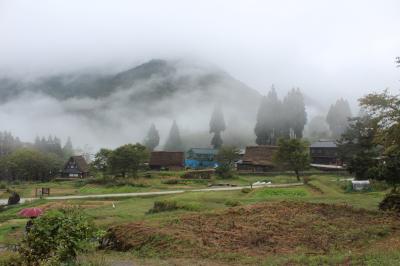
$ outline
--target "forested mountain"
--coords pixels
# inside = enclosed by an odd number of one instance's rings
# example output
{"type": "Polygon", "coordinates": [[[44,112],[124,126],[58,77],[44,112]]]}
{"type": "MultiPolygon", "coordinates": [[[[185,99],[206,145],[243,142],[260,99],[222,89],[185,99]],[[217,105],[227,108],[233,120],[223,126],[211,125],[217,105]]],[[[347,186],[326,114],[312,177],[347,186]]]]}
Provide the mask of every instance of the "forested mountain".
{"type": "Polygon", "coordinates": [[[40,78],[36,80],[27,82],[19,81],[8,78],[0,79],[0,98],[2,102],[8,101],[24,92],[40,92],[46,95],[52,96],[58,100],[65,100],[71,98],[80,98],[84,97],[93,98],[105,98],[117,92],[130,91],[129,95],[129,99],[136,103],[150,103],[159,101],[167,98],[173,96],[178,93],[185,94],[196,92],[200,92],[199,96],[204,100],[212,98],[216,94],[225,94],[229,101],[236,98],[253,100],[259,96],[259,93],[233,78],[219,69],[202,67],[186,64],[179,61],[152,60],[148,62],[122,72],[111,74],[87,73],[66,74],[40,78]],[[218,85],[218,89],[214,88],[218,85]]]}
{"type": "MultiPolygon", "coordinates": [[[[142,141],[145,137],[148,129],[153,122],[160,131],[160,148],[165,144],[172,121],[176,120],[181,128],[182,137],[204,132],[205,138],[209,138],[208,129],[209,119],[215,106],[219,106],[223,109],[227,125],[225,135],[240,140],[240,145],[254,142],[253,130],[256,114],[261,98],[260,93],[244,84],[217,67],[201,63],[184,61],[152,60],[136,67],[115,73],[93,72],[81,72],[48,76],[29,80],[5,78],[0,80],[0,116],[3,115],[7,121],[14,121],[11,125],[4,125],[4,129],[10,130],[26,139],[38,135],[57,135],[64,139],[70,136],[81,146],[88,144],[94,147],[105,146],[113,147],[124,143],[142,141]],[[27,127],[33,136],[29,137],[20,125],[27,127]]],[[[208,139],[198,145],[206,146],[211,144],[208,139]]],[[[229,143],[229,138],[223,138],[229,143]]]]}
{"type": "MultiPolygon", "coordinates": [[[[227,145],[236,145],[241,147],[255,143],[254,127],[256,123],[257,114],[262,98],[260,93],[244,84],[217,67],[198,62],[178,60],[170,61],[156,59],[123,71],[105,73],[98,71],[61,74],[32,79],[18,79],[6,78],[0,79],[0,116],[11,123],[3,126],[2,130],[9,130],[25,139],[32,139],[36,135],[57,135],[64,139],[70,135],[79,146],[88,144],[93,147],[113,147],[130,142],[142,142],[145,138],[148,129],[154,122],[159,132],[159,148],[164,146],[173,120],[177,121],[185,148],[195,146],[203,147],[210,146],[212,136],[208,132],[210,118],[217,105],[223,111],[226,129],[217,136],[227,145]]],[[[271,110],[266,113],[278,121],[284,121],[283,111],[271,110]]],[[[304,95],[305,104],[316,106],[304,95]]],[[[295,111],[292,104],[287,104],[295,111]]]]}

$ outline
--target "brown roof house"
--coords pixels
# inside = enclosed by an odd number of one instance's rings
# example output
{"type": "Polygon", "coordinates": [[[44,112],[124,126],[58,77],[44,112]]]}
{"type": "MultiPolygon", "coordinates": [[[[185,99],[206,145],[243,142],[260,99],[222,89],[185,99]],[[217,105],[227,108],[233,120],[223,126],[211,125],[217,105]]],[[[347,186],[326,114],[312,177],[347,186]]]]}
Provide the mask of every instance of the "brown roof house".
{"type": "Polygon", "coordinates": [[[277,146],[263,145],[257,146],[247,146],[245,152],[241,161],[237,163],[237,170],[243,172],[266,172],[274,169],[275,167],[273,161],[273,157],[278,148],[277,146]]]}
{"type": "Polygon", "coordinates": [[[71,156],[67,162],[66,163],[61,173],[62,178],[63,177],[74,178],[84,178],[89,176],[89,166],[83,156],[71,156]]]}
{"type": "Polygon", "coordinates": [[[185,157],[183,152],[178,152],[158,151],[155,151],[151,152],[149,165],[150,169],[155,170],[179,170],[184,169],[184,163],[185,157]]]}

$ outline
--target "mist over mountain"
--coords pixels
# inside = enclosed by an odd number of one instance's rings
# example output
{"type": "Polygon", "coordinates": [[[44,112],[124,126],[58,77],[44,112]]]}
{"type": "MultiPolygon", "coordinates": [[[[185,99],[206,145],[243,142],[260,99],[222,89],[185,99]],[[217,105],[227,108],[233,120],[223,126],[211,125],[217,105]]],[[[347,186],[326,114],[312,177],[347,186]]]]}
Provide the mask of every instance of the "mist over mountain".
{"type": "Polygon", "coordinates": [[[252,142],[255,117],[261,96],[258,92],[232,77],[217,67],[205,64],[181,61],[152,60],[128,70],[115,73],[101,73],[93,72],[61,74],[43,77],[27,81],[4,78],[0,80],[0,119],[8,122],[2,126],[4,130],[10,130],[22,138],[31,140],[37,135],[53,134],[65,139],[69,136],[79,145],[88,144],[95,148],[107,146],[112,147],[123,143],[141,141],[151,123],[155,123],[161,134],[161,144],[163,144],[173,119],[176,119],[185,139],[189,138],[193,145],[202,146],[209,145],[208,123],[214,106],[221,105],[227,121],[226,139],[245,144],[252,142]]]}

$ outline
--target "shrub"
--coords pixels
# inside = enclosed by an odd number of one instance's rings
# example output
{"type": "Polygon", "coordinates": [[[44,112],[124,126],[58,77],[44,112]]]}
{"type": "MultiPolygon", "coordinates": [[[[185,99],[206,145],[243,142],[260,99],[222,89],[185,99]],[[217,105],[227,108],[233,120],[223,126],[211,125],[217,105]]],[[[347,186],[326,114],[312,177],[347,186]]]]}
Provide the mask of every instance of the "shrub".
{"type": "Polygon", "coordinates": [[[14,252],[7,251],[3,251],[2,253],[1,251],[0,262],[0,266],[19,266],[23,265],[23,262],[20,255],[18,253],[14,252]]]}
{"type": "Polygon", "coordinates": [[[391,193],[386,196],[379,205],[379,209],[386,211],[392,211],[399,212],[400,214],[400,194],[398,193],[391,193]]]}
{"type": "Polygon", "coordinates": [[[11,195],[8,199],[8,205],[14,205],[19,203],[20,201],[20,197],[18,193],[14,192],[13,191],[11,195]]]}
{"type": "Polygon", "coordinates": [[[62,209],[50,211],[35,219],[29,233],[25,235],[22,241],[21,246],[19,251],[26,264],[31,265],[38,265],[41,263],[46,263],[52,265],[58,264],[60,262],[72,261],[80,251],[85,250],[90,239],[94,238],[96,232],[93,226],[89,221],[87,217],[81,213],[78,209],[62,209]]]}
{"type": "Polygon", "coordinates": [[[7,185],[5,183],[1,182],[0,183],[0,189],[7,189],[7,185]]]}
{"type": "Polygon", "coordinates": [[[181,177],[181,178],[186,179],[211,179],[212,175],[214,174],[214,170],[213,169],[211,170],[208,169],[204,170],[194,170],[185,172],[181,177]]]}
{"type": "Polygon", "coordinates": [[[351,181],[346,181],[342,183],[341,186],[341,187],[344,191],[344,192],[348,193],[353,192],[353,186],[351,181]]]}
{"type": "Polygon", "coordinates": [[[227,200],[225,203],[226,206],[233,207],[239,206],[242,204],[238,201],[236,200],[227,200]]]}
{"type": "Polygon", "coordinates": [[[177,184],[182,183],[181,180],[175,179],[168,179],[161,182],[164,184],[172,184],[170,185],[174,184],[177,184]]]}
{"type": "Polygon", "coordinates": [[[240,190],[242,191],[240,192],[245,193],[249,193],[253,190],[250,188],[244,188],[240,190]]]}
{"type": "Polygon", "coordinates": [[[153,207],[147,212],[150,213],[157,213],[162,212],[175,210],[179,209],[178,205],[176,201],[162,200],[164,201],[155,201],[153,207]]]}
{"type": "Polygon", "coordinates": [[[153,207],[146,213],[150,214],[162,212],[178,210],[181,209],[181,210],[196,211],[200,209],[200,206],[196,204],[184,203],[186,204],[181,204],[176,201],[170,200],[164,200],[160,201],[155,201],[153,207]]]}
{"type": "Polygon", "coordinates": [[[233,173],[231,168],[230,165],[226,164],[220,164],[216,169],[216,174],[221,178],[226,179],[231,178],[233,177],[233,173]]]}

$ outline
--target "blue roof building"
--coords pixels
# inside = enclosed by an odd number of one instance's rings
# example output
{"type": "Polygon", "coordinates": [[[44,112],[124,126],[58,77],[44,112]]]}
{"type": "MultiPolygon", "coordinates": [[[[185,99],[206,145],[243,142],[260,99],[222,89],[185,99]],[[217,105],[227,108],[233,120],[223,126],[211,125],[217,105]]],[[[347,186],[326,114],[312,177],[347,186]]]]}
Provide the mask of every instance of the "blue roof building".
{"type": "Polygon", "coordinates": [[[209,168],[214,168],[218,166],[218,164],[216,161],[216,156],[218,152],[218,150],[217,149],[207,148],[191,148],[191,149],[187,151],[186,157],[185,164],[186,167],[194,169],[209,168]]]}

